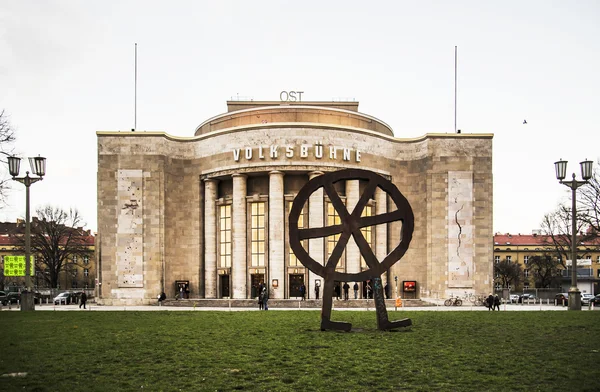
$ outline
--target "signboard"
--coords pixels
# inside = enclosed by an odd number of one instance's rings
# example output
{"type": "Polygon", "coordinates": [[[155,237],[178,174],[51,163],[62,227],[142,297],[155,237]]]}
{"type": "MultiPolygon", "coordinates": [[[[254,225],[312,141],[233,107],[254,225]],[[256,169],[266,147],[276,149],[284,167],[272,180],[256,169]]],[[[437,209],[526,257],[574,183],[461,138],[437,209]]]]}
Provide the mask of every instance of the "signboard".
{"type": "Polygon", "coordinates": [[[403,291],[406,292],[415,292],[416,290],[416,281],[403,281],[403,291]]]}
{"type": "MultiPolygon", "coordinates": [[[[25,256],[14,256],[4,256],[4,276],[26,276],[26,271],[25,256]]],[[[30,276],[34,276],[34,270],[35,272],[34,263],[34,258],[30,256],[30,276]]]]}

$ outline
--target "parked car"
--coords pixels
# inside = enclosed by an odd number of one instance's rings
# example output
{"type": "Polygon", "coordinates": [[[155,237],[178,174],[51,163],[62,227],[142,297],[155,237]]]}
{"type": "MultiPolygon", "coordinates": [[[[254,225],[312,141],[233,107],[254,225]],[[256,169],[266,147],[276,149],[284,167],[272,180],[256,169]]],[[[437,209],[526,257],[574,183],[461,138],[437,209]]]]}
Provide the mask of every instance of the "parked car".
{"type": "Polygon", "coordinates": [[[509,297],[510,304],[511,303],[517,303],[519,299],[519,295],[515,294],[511,294],[509,297]]]}
{"type": "MultiPolygon", "coordinates": [[[[9,292],[6,296],[4,300],[2,302],[3,305],[8,305],[9,303],[14,304],[20,303],[21,297],[21,293],[19,292],[9,292]]],[[[34,294],[34,303],[37,304],[41,304],[42,300],[42,296],[40,293],[36,292],[34,294]]]]}
{"type": "Polygon", "coordinates": [[[55,297],[54,297],[53,301],[55,305],[75,303],[77,298],[76,294],[72,292],[65,292],[61,293],[55,297]]]}
{"type": "Polygon", "coordinates": [[[594,299],[594,295],[589,293],[582,293],[581,296],[581,303],[584,305],[589,305],[590,302],[593,297],[594,299]]]}
{"type": "Polygon", "coordinates": [[[536,300],[536,298],[534,294],[523,294],[519,296],[519,298],[518,302],[521,303],[525,303],[530,301],[532,302],[536,300]]]}
{"type": "Polygon", "coordinates": [[[559,293],[555,295],[555,304],[558,305],[568,305],[568,293],[559,293]]]}
{"type": "Polygon", "coordinates": [[[594,305],[595,306],[600,306],[600,294],[598,294],[591,299],[590,298],[590,303],[594,305]]]}
{"type": "Polygon", "coordinates": [[[0,291],[0,303],[2,303],[3,305],[5,298],[6,300],[6,293],[4,291],[0,291]]]}

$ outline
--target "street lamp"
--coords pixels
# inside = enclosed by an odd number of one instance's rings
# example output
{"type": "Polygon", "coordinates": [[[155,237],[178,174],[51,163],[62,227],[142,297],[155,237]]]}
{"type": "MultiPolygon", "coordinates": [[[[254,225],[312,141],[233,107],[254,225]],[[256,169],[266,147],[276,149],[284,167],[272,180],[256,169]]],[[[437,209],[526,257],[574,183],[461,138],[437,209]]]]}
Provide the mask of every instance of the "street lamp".
{"type": "Polygon", "coordinates": [[[555,163],[556,176],[560,183],[565,185],[572,190],[572,228],[571,251],[571,263],[572,267],[571,286],[569,290],[568,306],[569,310],[581,310],[581,301],[580,292],[577,286],[577,252],[576,233],[577,229],[576,220],[576,189],[588,183],[588,181],[592,176],[592,166],[593,162],[586,160],[580,163],[583,181],[577,181],[575,173],[572,173],[572,181],[563,181],[566,176],[567,162],[561,159],[555,163]]]}
{"type": "Polygon", "coordinates": [[[34,300],[34,296],[32,290],[32,285],[30,259],[30,197],[29,188],[31,184],[41,180],[45,174],[46,158],[40,157],[30,157],[29,160],[31,170],[37,177],[30,177],[28,170],[25,177],[16,177],[19,175],[21,158],[9,156],[8,159],[9,172],[13,180],[20,182],[26,186],[26,209],[25,242],[25,281],[26,291],[21,294],[21,310],[26,311],[35,309],[34,300]]]}

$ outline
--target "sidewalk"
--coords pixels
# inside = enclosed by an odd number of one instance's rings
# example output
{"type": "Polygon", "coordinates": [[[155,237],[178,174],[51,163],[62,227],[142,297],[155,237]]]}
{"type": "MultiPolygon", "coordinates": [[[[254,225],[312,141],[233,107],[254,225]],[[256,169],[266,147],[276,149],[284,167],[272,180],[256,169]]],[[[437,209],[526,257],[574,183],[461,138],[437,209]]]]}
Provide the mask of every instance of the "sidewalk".
{"type": "MultiPolygon", "coordinates": [[[[87,303],[87,310],[79,309],[79,305],[54,305],[50,304],[36,305],[35,308],[38,311],[199,311],[259,311],[258,307],[253,308],[245,307],[204,307],[182,306],[159,306],[155,305],[137,306],[117,306],[97,305],[93,303],[87,303]]],[[[397,308],[399,312],[410,311],[481,311],[488,312],[489,310],[482,306],[478,306],[464,305],[459,307],[453,306],[434,306],[397,308]]],[[[567,311],[569,307],[551,305],[505,304],[501,306],[501,311],[567,311]]],[[[270,305],[269,310],[278,311],[321,311],[320,307],[305,308],[291,307],[271,307],[270,305]]],[[[334,304],[333,311],[370,311],[375,312],[375,307],[373,306],[358,308],[336,308],[334,304]]],[[[0,308],[1,311],[19,311],[20,309],[17,305],[12,305],[10,310],[6,305],[0,308]]],[[[585,305],[581,310],[584,311],[594,310],[585,305]]],[[[395,307],[387,307],[387,311],[391,312],[395,311],[395,307]]]]}

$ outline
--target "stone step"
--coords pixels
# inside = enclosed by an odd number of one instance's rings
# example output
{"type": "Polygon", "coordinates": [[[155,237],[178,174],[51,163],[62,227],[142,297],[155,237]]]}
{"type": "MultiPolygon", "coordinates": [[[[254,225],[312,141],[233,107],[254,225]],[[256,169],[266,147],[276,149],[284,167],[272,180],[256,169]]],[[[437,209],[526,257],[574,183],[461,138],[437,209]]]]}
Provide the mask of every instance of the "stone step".
{"type": "MultiPolygon", "coordinates": [[[[240,308],[238,307],[258,308],[258,299],[184,299],[182,300],[168,299],[162,302],[164,306],[199,307],[218,307],[222,308],[231,307],[240,308]]],[[[322,307],[322,300],[318,300],[310,299],[303,301],[295,299],[269,299],[268,304],[269,308],[313,308],[317,309],[322,307]]],[[[374,308],[375,304],[373,299],[364,299],[350,300],[346,301],[333,299],[333,309],[354,308],[374,308]]],[[[435,306],[434,304],[417,299],[402,299],[403,307],[435,306]]],[[[385,301],[388,309],[395,309],[395,300],[389,299],[385,301]]]]}

